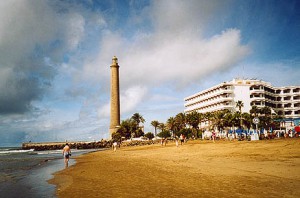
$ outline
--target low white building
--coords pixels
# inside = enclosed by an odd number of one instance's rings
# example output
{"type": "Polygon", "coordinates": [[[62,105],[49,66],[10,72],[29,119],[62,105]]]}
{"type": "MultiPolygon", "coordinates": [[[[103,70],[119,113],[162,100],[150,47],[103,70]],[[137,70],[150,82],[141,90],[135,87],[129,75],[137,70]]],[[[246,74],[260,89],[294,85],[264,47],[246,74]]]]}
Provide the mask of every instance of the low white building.
{"type": "Polygon", "coordinates": [[[271,108],[276,114],[285,116],[287,118],[300,118],[300,86],[273,87],[270,83],[254,79],[234,79],[231,81],[222,83],[187,97],[184,100],[185,112],[188,113],[196,110],[198,112],[203,113],[216,111],[226,109],[233,111],[239,111],[235,104],[238,100],[243,102],[242,112],[249,112],[253,105],[261,108],[266,106],[271,108]]]}

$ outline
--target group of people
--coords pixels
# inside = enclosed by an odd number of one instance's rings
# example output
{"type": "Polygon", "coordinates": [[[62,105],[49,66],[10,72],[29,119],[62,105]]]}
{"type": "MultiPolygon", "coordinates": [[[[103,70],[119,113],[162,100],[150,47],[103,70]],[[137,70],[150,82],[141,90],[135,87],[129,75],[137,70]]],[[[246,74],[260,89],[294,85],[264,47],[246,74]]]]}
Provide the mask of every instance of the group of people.
{"type": "Polygon", "coordinates": [[[179,142],[180,140],[180,145],[182,145],[186,142],[186,138],[184,134],[181,134],[178,139],[178,136],[175,137],[176,148],[177,147],[179,146],[179,142]]]}
{"type": "Polygon", "coordinates": [[[241,140],[252,140],[252,136],[257,136],[257,140],[280,138],[288,138],[299,137],[300,133],[295,132],[291,130],[285,131],[282,130],[280,131],[275,130],[273,131],[264,130],[264,132],[246,131],[246,130],[242,132],[237,132],[231,131],[233,132],[226,131],[222,131],[220,132],[212,130],[207,130],[202,133],[202,139],[208,139],[213,141],[214,143],[216,139],[219,139],[228,140],[232,141],[236,139],[241,140]]]}

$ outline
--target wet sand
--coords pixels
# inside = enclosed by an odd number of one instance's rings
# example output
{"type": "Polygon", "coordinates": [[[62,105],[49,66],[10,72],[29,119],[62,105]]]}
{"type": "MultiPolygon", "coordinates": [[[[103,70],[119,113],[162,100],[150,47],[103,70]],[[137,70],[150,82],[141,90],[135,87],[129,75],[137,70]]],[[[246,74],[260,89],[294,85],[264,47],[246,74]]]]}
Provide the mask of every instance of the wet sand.
{"type": "Polygon", "coordinates": [[[59,197],[300,197],[300,138],[296,139],[288,139],[247,142],[249,141],[218,141],[214,143],[210,141],[190,141],[182,146],[176,147],[174,143],[169,143],[165,148],[158,145],[122,148],[115,152],[108,150],[82,155],[77,158],[77,164],[55,174],[54,178],[49,182],[57,185],[56,192],[59,197]]]}

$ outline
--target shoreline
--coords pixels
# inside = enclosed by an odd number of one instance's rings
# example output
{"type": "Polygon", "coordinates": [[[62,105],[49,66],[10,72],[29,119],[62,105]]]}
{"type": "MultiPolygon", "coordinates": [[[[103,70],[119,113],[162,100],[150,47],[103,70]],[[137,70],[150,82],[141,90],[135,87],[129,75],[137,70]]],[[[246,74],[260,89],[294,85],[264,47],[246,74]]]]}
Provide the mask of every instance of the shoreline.
{"type": "Polygon", "coordinates": [[[55,173],[53,179],[49,180],[49,183],[56,185],[56,196],[61,197],[95,197],[99,196],[108,197],[161,197],[165,196],[172,197],[182,196],[189,197],[238,197],[242,196],[249,197],[298,197],[300,193],[300,147],[300,139],[285,139],[261,141],[242,142],[216,141],[217,142],[193,140],[177,148],[173,142],[164,147],[158,144],[132,147],[122,147],[115,152],[108,150],[100,152],[95,152],[76,157],[76,165],[64,170],[55,173]]]}
{"type": "MultiPolygon", "coordinates": [[[[1,168],[0,181],[0,187],[1,195],[8,198],[21,197],[30,197],[34,198],[43,197],[56,197],[56,186],[52,184],[48,183],[48,180],[53,178],[54,173],[65,169],[65,166],[61,151],[61,150],[36,151],[30,150],[20,150],[19,146],[17,149],[10,148],[6,149],[2,149],[0,159],[1,168]]],[[[72,167],[76,162],[76,156],[85,155],[83,154],[95,151],[95,149],[90,150],[72,150],[73,154],[69,162],[69,167],[72,167]]]]}

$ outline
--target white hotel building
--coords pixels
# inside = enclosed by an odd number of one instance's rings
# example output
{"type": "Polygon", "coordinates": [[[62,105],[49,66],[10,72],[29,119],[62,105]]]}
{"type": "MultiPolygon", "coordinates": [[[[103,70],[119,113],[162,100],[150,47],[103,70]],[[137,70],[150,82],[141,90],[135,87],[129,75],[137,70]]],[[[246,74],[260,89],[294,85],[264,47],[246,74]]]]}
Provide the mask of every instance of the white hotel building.
{"type": "Polygon", "coordinates": [[[237,101],[242,101],[244,105],[242,108],[242,112],[249,112],[253,105],[259,108],[267,106],[274,110],[278,115],[282,115],[286,118],[300,118],[300,86],[273,87],[270,83],[254,79],[234,79],[231,81],[222,83],[210,88],[192,95],[185,98],[185,114],[195,110],[200,113],[211,112],[226,109],[233,111],[238,111],[236,104],[237,101]]]}

